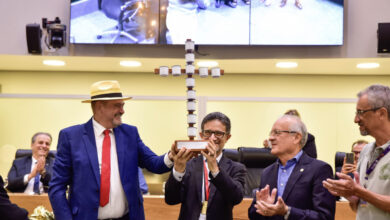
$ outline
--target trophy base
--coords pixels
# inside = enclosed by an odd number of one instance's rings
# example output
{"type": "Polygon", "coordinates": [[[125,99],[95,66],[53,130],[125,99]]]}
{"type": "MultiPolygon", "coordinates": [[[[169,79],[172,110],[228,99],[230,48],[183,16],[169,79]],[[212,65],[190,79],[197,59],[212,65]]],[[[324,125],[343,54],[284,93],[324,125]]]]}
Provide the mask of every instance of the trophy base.
{"type": "Polygon", "coordinates": [[[175,141],[176,149],[177,153],[182,147],[186,147],[184,148],[189,149],[192,151],[197,152],[204,151],[208,148],[205,147],[208,145],[208,141],[200,140],[177,140],[175,141]]]}

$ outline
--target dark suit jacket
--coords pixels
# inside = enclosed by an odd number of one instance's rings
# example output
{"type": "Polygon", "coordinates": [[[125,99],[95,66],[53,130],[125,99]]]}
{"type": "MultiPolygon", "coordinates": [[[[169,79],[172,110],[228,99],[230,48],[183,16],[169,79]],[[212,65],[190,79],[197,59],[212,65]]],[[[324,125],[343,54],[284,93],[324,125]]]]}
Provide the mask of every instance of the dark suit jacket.
{"type": "MultiPolygon", "coordinates": [[[[284,192],[282,198],[286,204],[292,208],[289,216],[289,220],[308,220],[310,219],[333,220],[335,213],[335,197],[330,194],[322,185],[322,181],[328,178],[333,178],[332,168],[325,162],[311,158],[304,152],[294,168],[289,178],[284,192]]],[[[262,174],[259,190],[266,186],[268,184],[270,189],[277,188],[278,170],[278,164],[277,162],[267,167],[262,174]]],[[[254,206],[256,198],[255,197],[248,211],[249,219],[261,219],[284,220],[284,216],[265,217],[257,213],[254,206]]]]}
{"type": "Polygon", "coordinates": [[[317,158],[317,153],[316,149],[315,138],[312,134],[308,133],[308,137],[307,141],[302,150],[309,156],[313,158],[317,158]]]}
{"type": "MultiPolygon", "coordinates": [[[[25,175],[30,173],[31,171],[32,160],[32,156],[26,156],[24,157],[18,158],[14,160],[11,168],[8,174],[8,184],[7,189],[11,191],[12,192],[24,192],[28,184],[24,184],[24,177],[25,175]]],[[[48,190],[49,183],[51,179],[52,173],[52,169],[54,162],[54,158],[51,157],[47,157],[45,166],[46,172],[45,176],[41,176],[40,180],[43,184],[44,190],[46,193],[48,190]]]]}
{"type": "MultiPolygon", "coordinates": [[[[49,189],[49,196],[55,216],[57,220],[67,220],[71,219],[90,220],[97,219],[98,214],[100,191],[100,176],[97,151],[92,121],[91,118],[87,123],[66,128],[60,131],[57,149],[57,154],[53,169],[53,174],[49,189]],[[67,200],[66,192],[69,185],[69,195],[67,200]]],[[[164,156],[158,156],[151,151],[141,140],[136,127],[125,124],[123,124],[113,129],[115,138],[119,172],[122,185],[128,202],[129,216],[130,220],[144,220],[143,201],[142,193],[139,186],[138,173],[138,166],[145,168],[154,173],[162,173],[170,170],[164,163],[164,156]]]]}
{"type": "Polygon", "coordinates": [[[2,220],[28,220],[28,216],[27,218],[28,213],[25,209],[21,208],[20,208],[16,205],[11,203],[8,196],[6,191],[4,188],[4,183],[2,178],[0,175],[0,215],[2,220]]]}
{"type": "MultiPolygon", "coordinates": [[[[214,179],[210,172],[210,192],[207,211],[207,219],[216,219],[221,220],[228,219],[232,219],[232,212],[233,206],[238,204],[242,201],[244,193],[244,186],[246,171],[244,166],[223,156],[218,164],[220,171],[219,173],[214,179]]],[[[181,206],[179,219],[184,220],[198,220],[202,206],[202,182],[204,173],[203,168],[203,157],[201,156],[188,161],[186,167],[186,173],[181,182],[176,181],[172,173],[171,174],[165,185],[165,199],[166,203],[172,205],[180,203],[183,204],[181,206]]]]}

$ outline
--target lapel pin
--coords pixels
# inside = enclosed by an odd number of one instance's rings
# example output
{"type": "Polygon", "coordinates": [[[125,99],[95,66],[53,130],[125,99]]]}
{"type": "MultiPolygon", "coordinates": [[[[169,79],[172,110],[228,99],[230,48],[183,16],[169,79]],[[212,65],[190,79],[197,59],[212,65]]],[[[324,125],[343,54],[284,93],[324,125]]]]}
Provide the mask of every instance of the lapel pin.
{"type": "Polygon", "coordinates": [[[301,167],[300,172],[303,172],[305,170],[302,168],[301,167]]]}

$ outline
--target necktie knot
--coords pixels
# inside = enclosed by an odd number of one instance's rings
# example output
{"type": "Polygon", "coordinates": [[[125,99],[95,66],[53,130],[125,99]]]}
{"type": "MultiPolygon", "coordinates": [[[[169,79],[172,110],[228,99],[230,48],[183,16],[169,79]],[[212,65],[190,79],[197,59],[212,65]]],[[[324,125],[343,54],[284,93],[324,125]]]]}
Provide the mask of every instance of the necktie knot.
{"type": "Polygon", "coordinates": [[[110,132],[110,130],[106,129],[107,130],[103,130],[105,131],[103,132],[105,136],[108,136],[110,132]]]}

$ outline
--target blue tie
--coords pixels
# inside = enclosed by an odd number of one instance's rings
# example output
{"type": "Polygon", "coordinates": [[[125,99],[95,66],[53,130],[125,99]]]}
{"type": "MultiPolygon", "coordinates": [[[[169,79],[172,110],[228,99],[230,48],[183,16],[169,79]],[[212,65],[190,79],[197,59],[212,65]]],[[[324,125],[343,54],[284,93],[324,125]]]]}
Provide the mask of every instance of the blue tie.
{"type": "Polygon", "coordinates": [[[35,194],[40,194],[39,187],[40,178],[40,174],[39,173],[35,176],[34,181],[33,190],[35,194]]]}

